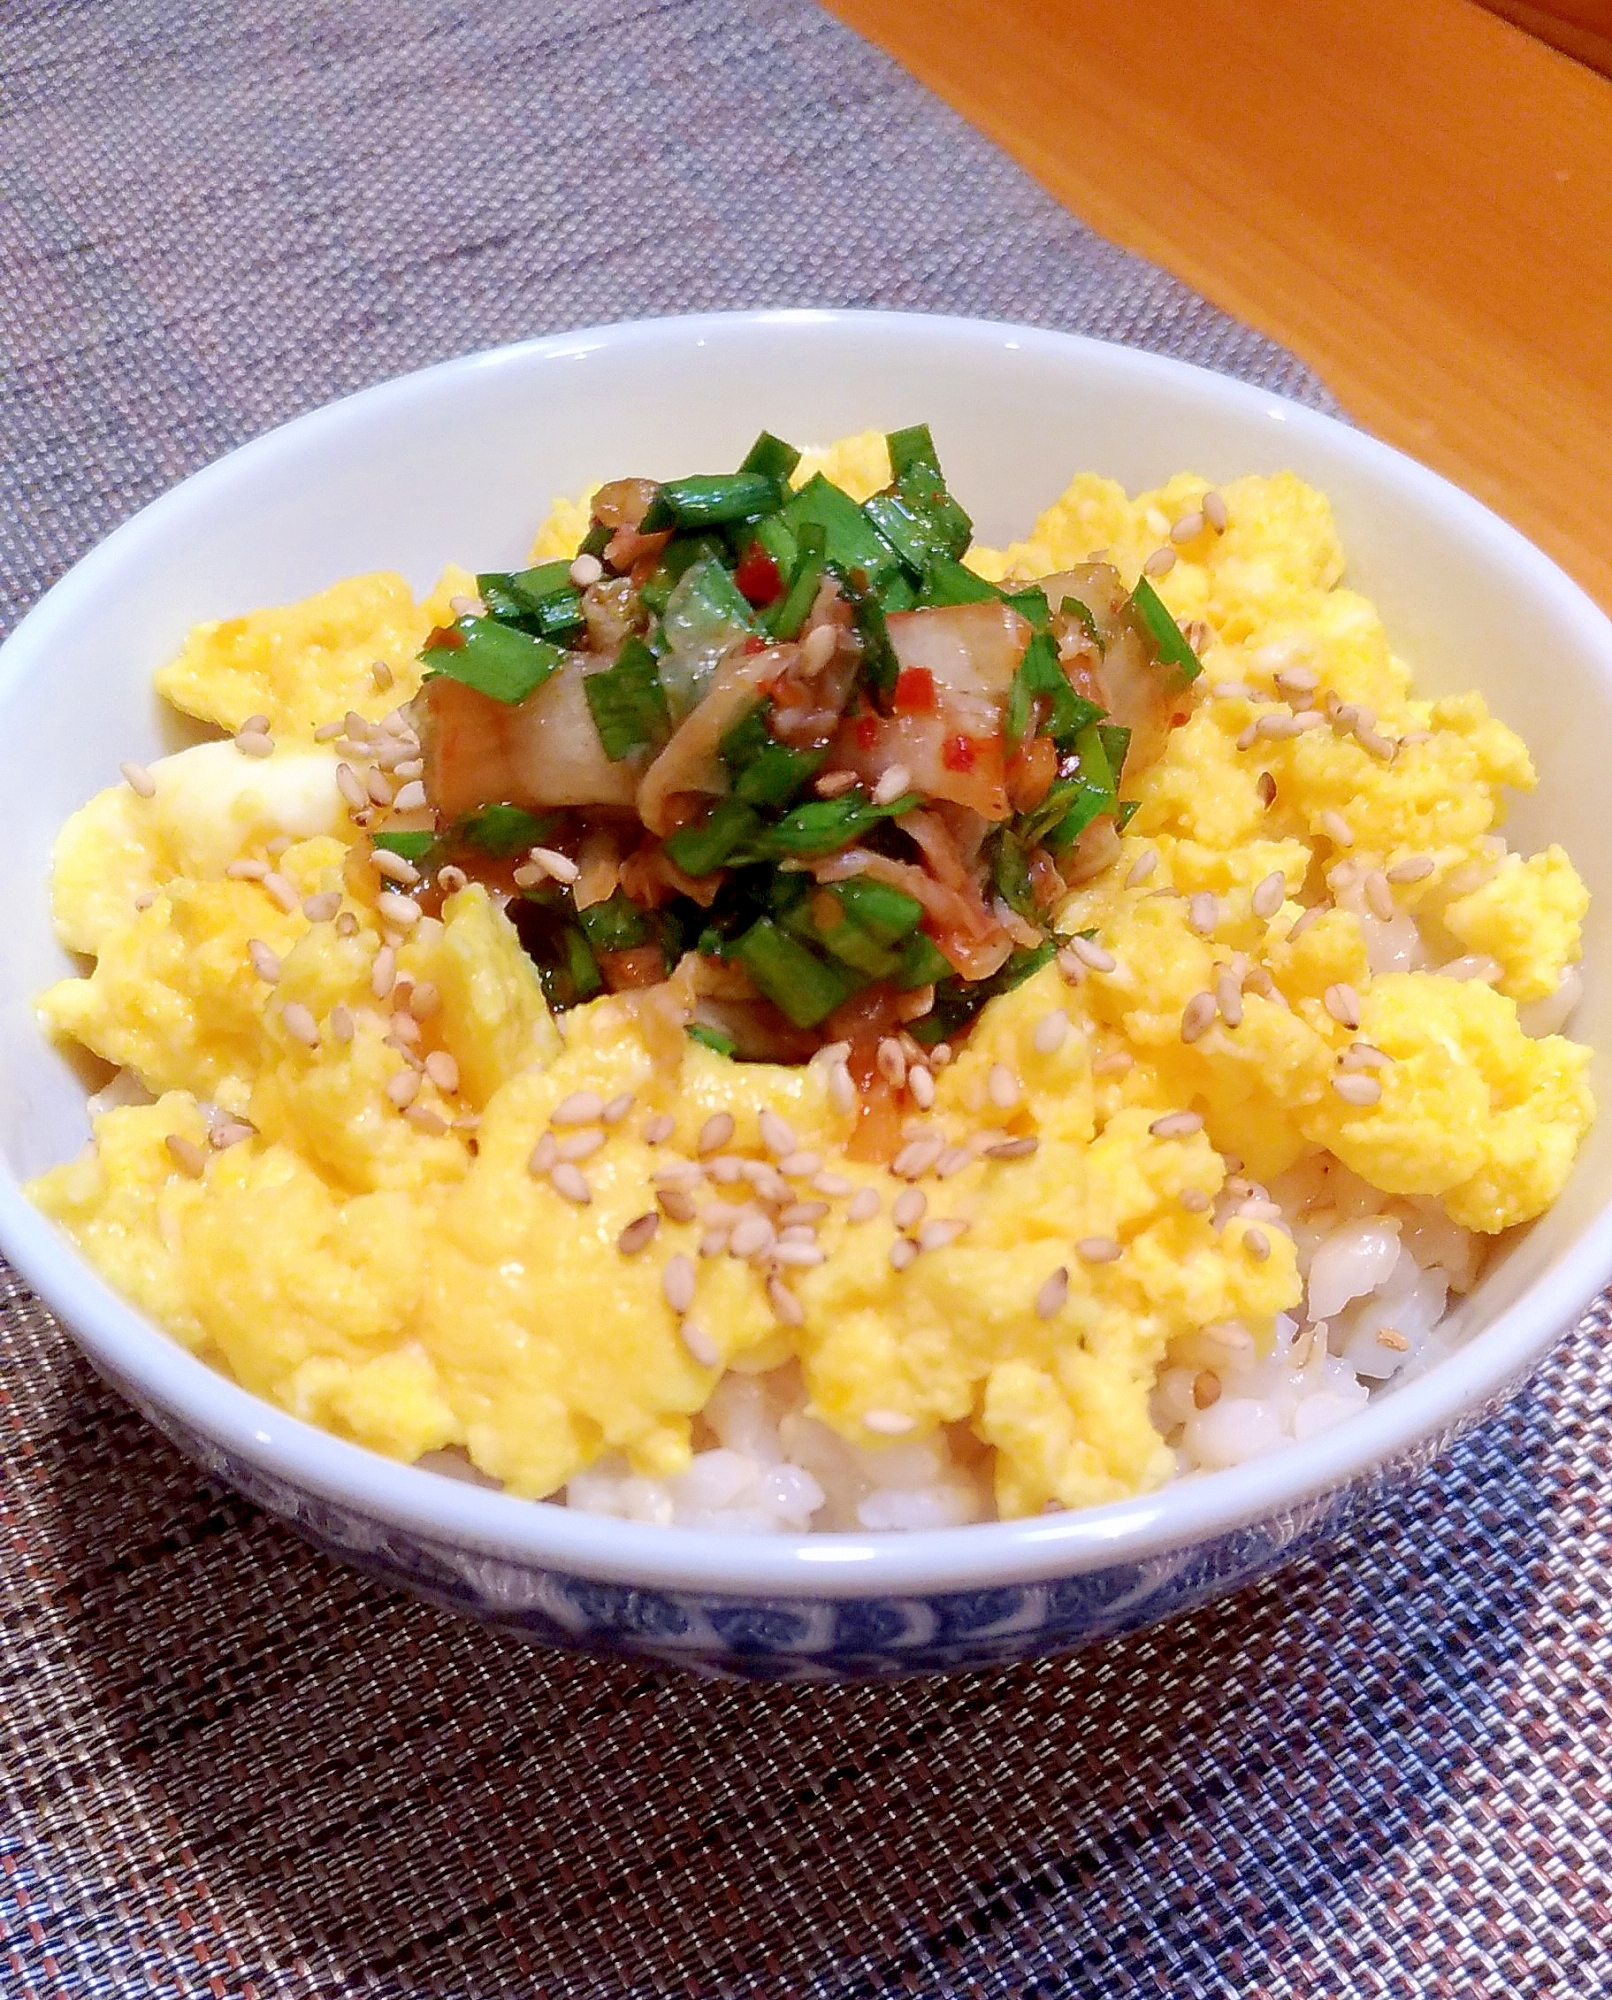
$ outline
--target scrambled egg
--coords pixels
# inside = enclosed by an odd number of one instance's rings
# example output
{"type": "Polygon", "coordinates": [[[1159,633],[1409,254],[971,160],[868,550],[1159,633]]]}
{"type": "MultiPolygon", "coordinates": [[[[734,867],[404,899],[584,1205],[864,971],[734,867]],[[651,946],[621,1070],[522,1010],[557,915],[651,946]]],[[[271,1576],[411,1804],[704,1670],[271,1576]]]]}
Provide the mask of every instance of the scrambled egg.
{"type": "MultiPolygon", "coordinates": [[[[1302,1292],[1292,1238],[1216,1206],[1231,1171],[1267,1178],[1328,1152],[1386,1194],[1436,1197],[1462,1227],[1493,1234],[1537,1216],[1558,1194],[1592,1114],[1583,1047],[1521,1031],[1517,1004],[1552,993],[1577,956],[1586,892],[1560,848],[1523,858],[1496,841],[1504,790],[1535,782],[1525,746],[1474,697],[1420,701],[1369,603],[1339,585],[1344,562],[1324,497],[1281,475],[1232,483],[1224,534],[1205,524],[1157,587],[1180,622],[1197,621],[1206,663],[1192,715],[1147,775],[1116,866],[1072,896],[1061,927],[1096,939],[1078,984],[1053,965],[990,1005],[938,1083],[932,1125],[953,1146],[985,1133],[945,1178],[923,1183],[941,1238],[896,1270],[893,1202],[909,1183],[843,1155],[850,1128],[821,1066],[741,1065],[675,1036],[633,995],[601,999],[555,1022],[510,926],[482,888],[467,886],[389,947],[375,869],[349,823],[317,726],[352,709],[373,720],[415,691],[419,645],[471,579],[455,571],[419,606],[396,577],[358,577],[301,604],[199,628],[158,684],[172,702],[227,729],[265,714],[278,746],[266,760],[210,743],[157,763],[151,799],[121,785],[75,814],[57,841],[53,897],[60,936],[96,964],[43,996],[44,1022],[136,1078],[154,1100],[101,1112],[90,1149],[31,1189],[117,1287],[185,1344],[287,1409],[400,1459],[452,1445],[515,1493],[541,1497],[609,1450],[649,1475],[676,1472],[721,1370],[800,1361],[813,1412],[859,1444],[960,1423],[993,1451],[1002,1514],[1093,1503],[1160,1483],[1175,1462],[1149,1417],[1149,1394],[1171,1343],[1219,1320],[1264,1337],[1302,1292]],[[822,1263],[792,1272],[784,1306],[753,1263],[698,1255],[702,1224],[674,1194],[646,1248],[619,1246],[724,1113],[732,1175],[765,1171],[764,1113],[789,1123],[802,1199],[823,1197],[822,1263]],[[527,1166],[556,1109],[594,1092],[582,1202],[527,1166]],[[1363,710],[1359,729],[1259,730],[1261,719],[1293,716],[1292,674],[1363,710]],[[1229,971],[1241,986],[1241,1022],[1183,1036],[1183,1013],[1229,971]],[[695,1300],[682,1320],[667,1299],[671,1257],[691,1260],[695,1300]],[[1487,980],[1432,969],[1461,956],[1492,961],[1487,980]],[[1347,1073],[1381,1082],[1372,1103],[1333,1087],[1347,1073]],[[1006,1111],[990,1091],[998,1063],[1021,1085],[1006,1111]],[[1393,1066],[1348,1069],[1360,1041],[1393,1066]],[[1060,1010],[1071,1024],[1061,1040],[1036,1030],[1060,1010]]],[[[991,577],[1046,574],[1103,548],[1127,577],[1203,499],[1204,482],[1184,475],[1132,501],[1113,482],[1085,476],[1013,548],[970,557],[991,577]]],[[[889,477],[882,439],[867,433],[804,463],[865,496],[889,477]]],[[[568,554],[587,518],[559,504],[533,554],[568,554]]]]}

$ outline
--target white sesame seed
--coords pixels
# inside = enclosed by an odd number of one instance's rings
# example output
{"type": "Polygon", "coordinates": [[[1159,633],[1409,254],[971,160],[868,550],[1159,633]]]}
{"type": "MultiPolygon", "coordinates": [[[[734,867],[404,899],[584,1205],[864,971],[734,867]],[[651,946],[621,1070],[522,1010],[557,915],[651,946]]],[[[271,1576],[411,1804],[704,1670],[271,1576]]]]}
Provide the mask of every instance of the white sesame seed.
{"type": "Polygon", "coordinates": [[[1198,510],[1194,510],[1180,516],[1170,529],[1170,538],[1172,543],[1178,546],[1184,545],[1195,539],[1203,532],[1205,516],[1198,510]]]}
{"type": "Polygon", "coordinates": [[[372,996],[378,1000],[385,1000],[392,992],[396,976],[396,953],[391,947],[383,945],[377,952],[371,967],[370,988],[372,996]]]}
{"type": "Polygon", "coordinates": [[[209,1134],[209,1142],[215,1150],[227,1150],[256,1136],[256,1127],[243,1120],[226,1120],[212,1128],[209,1134]]]}
{"type": "Polygon", "coordinates": [[[618,1251],[625,1256],[633,1256],[644,1250],[654,1238],[659,1228],[659,1215],[653,1210],[639,1215],[627,1224],[618,1235],[617,1244],[618,1251]]]}
{"type": "Polygon", "coordinates": [[[1228,511],[1224,497],[1216,490],[1211,489],[1205,492],[1202,499],[1202,510],[1205,518],[1217,534],[1225,533],[1228,523],[1228,511]]]}
{"type": "Polygon", "coordinates": [[[402,1110],[413,1102],[420,1089],[421,1075],[412,1069],[404,1069],[390,1078],[385,1087],[385,1093],[394,1106],[402,1110]]]}
{"type": "Polygon", "coordinates": [[[927,1197],[920,1189],[909,1187],[898,1193],[892,1205],[892,1219],[900,1230],[909,1231],[921,1221],[927,1209],[927,1197]]]}
{"type": "Polygon", "coordinates": [[[552,1169],[549,1176],[551,1185],[562,1198],[576,1205],[589,1205],[592,1199],[591,1188],[578,1167],[570,1162],[558,1162],[552,1169]]]}
{"type": "Polygon", "coordinates": [[[1293,714],[1269,713],[1260,718],[1254,726],[1256,736],[1270,740],[1291,739],[1301,733],[1303,727],[1293,714]]]}
{"type": "Polygon", "coordinates": [[[919,1253],[917,1245],[909,1238],[903,1236],[898,1238],[889,1246],[888,1258],[891,1267],[898,1272],[905,1271],[915,1262],[919,1253]]]}
{"type": "Polygon", "coordinates": [[[1182,1191],[1178,1198],[1181,1207],[1192,1213],[1202,1213],[1208,1210],[1212,1204],[1211,1198],[1203,1189],[1189,1188],[1182,1191]]]}
{"type": "Polygon", "coordinates": [[[192,1178],[202,1178],[206,1168],[206,1156],[203,1148],[182,1134],[172,1133],[165,1136],[165,1146],[175,1162],[186,1175],[192,1178]]]}
{"type": "Polygon", "coordinates": [[[1105,1052],[1092,1062],[1092,1073],[1094,1077],[1120,1076],[1126,1074],[1134,1066],[1135,1058],[1128,1050],[1116,1049],[1105,1052]]]}
{"type": "Polygon", "coordinates": [[[353,1041],[355,1030],[355,1018],[351,1009],[344,1004],[339,1003],[332,1009],[329,1019],[330,1030],[332,1037],[337,1043],[345,1045],[353,1041]]]}
{"type": "Polygon", "coordinates": [[[444,895],[456,894],[468,885],[468,877],[465,872],[457,866],[451,865],[438,870],[438,884],[444,895]]]}
{"type": "Polygon", "coordinates": [[[601,1119],[605,1101],[598,1091],[585,1089],[571,1093],[557,1104],[550,1115],[550,1124],[557,1126],[576,1126],[597,1124],[601,1119]]]}
{"type": "Polygon", "coordinates": [[[742,1260],[747,1260],[770,1250],[775,1243],[776,1233],[771,1222],[764,1216],[753,1212],[745,1214],[733,1228],[729,1244],[730,1254],[742,1260]]]}
{"type": "Polygon", "coordinates": [[[803,1227],[815,1229],[815,1225],[830,1212],[828,1201],[813,1200],[788,1203],[778,1217],[780,1227],[786,1235],[793,1228],[803,1227]]]}
{"type": "Polygon", "coordinates": [[[225,869],[226,876],[232,879],[262,881],[270,872],[267,862],[253,858],[240,858],[229,863],[225,869]]]}
{"type": "Polygon", "coordinates": [[[586,590],[600,582],[604,574],[603,565],[597,556],[589,553],[581,553],[571,562],[568,573],[570,580],[578,589],[586,590]]]}
{"type": "Polygon", "coordinates": [[[1243,999],[1241,990],[1234,976],[1228,971],[1220,974],[1216,981],[1214,995],[1220,1014],[1228,1026],[1234,1028],[1241,1024],[1243,1017],[1243,999]]]}
{"type": "Polygon", "coordinates": [[[343,799],[353,811],[365,811],[371,803],[368,791],[350,764],[344,761],[338,764],[335,775],[337,787],[343,799]]]}
{"type": "Polygon", "coordinates": [[[1046,1279],[1036,1295],[1035,1310],[1037,1317],[1045,1321],[1054,1318],[1066,1302],[1069,1288],[1069,1273],[1066,1267],[1058,1266],[1046,1279]]]}
{"type": "Polygon", "coordinates": [[[1268,809],[1275,802],[1277,795],[1276,781],[1272,773],[1267,770],[1260,773],[1256,781],[1256,791],[1263,805],[1268,809]]]}
{"type": "Polygon", "coordinates": [[[1181,1017],[1179,1031],[1182,1042],[1190,1045],[1200,1039],[1214,1021],[1218,1011],[1217,997],[1213,992],[1204,991],[1195,995],[1187,1002],[1181,1017]]]}
{"type": "Polygon", "coordinates": [[[1022,1095],[1022,1087],[1019,1079],[1005,1063],[997,1062],[992,1065],[987,1077],[987,1094],[991,1103],[999,1110],[1009,1110],[1017,1105],[1022,1095]]]}
{"type": "Polygon", "coordinates": [[[1188,905],[1188,921],[1191,928],[1201,936],[1210,936],[1217,927],[1221,917],[1219,899],[1209,891],[1200,891],[1190,897],[1188,905]]]}
{"type": "Polygon", "coordinates": [[[935,1218],[924,1223],[918,1233],[918,1246],[922,1251],[929,1252],[951,1246],[970,1226],[965,1219],[959,1217],[935,1218]]]}
{"type": "Polygon", "coordinates": [[[1200,1114],[1189,1111],[1179,1111],[1167,1114],[1153,1121],[1148,1128],[1151,1135],[1161,1139],[1185,1137],[1195,1134],[1203,1129],[1203,1120],[1200,1114]]]}
{"type": "Polygon", "coordinates": [[[1357,1040],[1339,1058],[1340,1067],[1346,1071],[1371,1069],[1392,1068],[1395,1059],[1371,1043],[1357,1040]]]}
{"type": "Polygon", "coordinates": [[[301,905],[301,898],[296,888],[287,878],[275,871],[270,871],[262,878],[261,887],[287,915],[297,912],[301,905]]]}
{"type": "Polygon", "coordinates": [[[1268,875],[1256,886],[1251,897],[1251,909],[1257,917],[1268,920],[1279,911],[1286,897],[1286,876],[1278,870],[1268,875]]]}
{"type": "Polygon", "coordinates": [[[249,941],[247,949],[252,968],[259,978],[271,985],[277,983],[281,976],[282,966],[279,956],[266,944],[259,940],[254,939],[249,941]]]}
{"type": "Polygon", "coordinates": [[[707,1170],[711,1178],[720,1184],[729,1185],[736,1183],[742,1176],[745,1161],[730,1155],[716,1155],[709,1158],[707,1170]]]}
{"type": "Polygon", "coordinates": [[[319,725],[313,732],[314,741],[321,744],[331,742],[345,733],[345,724],[339,720],[332,720],[319,725]]]}
{"type": "Polygon", "coordinates": [[[800,1239],[793,1239],[775,1244],[771,1254],[778,1264],[785,1267],[803,1269],[819,1266],[826,1261],[827,1253],[818,1244],[800,1239]]]}
{"type": "Polygon", "coordinates": [[[379,915],[388,923],[403,929],[408,929],[418,923],[423,913],[419,904],[412,899],[391,891],[383,891],[378,895],[376,905],[379,915]]]}
{"type": "Polygon", "coordinates": [[[876,783],[871,794],[874,803],[881,805],[890,804],[910,789],[911,782],[909,770],[899,763],[888,766],[876,783]]]}
{"type": "Polygon", "coordinates": [[[1391,921],[1396,912],[1392,889],[1387,874],[1380,870],[1371,870],[1364,878],[1363,888],[1366,901],[1373,915],[1383,922],[1391,921]]]}
{"type": "Polygon", "coordinates": [[[662,1272],[662,1289],[667,1303],[680,1318],[691,1310],[695,1295],[695,1268],[688,1255],[678,1252],[669,1258],[662,1272]]]}
{"type": "Polygon", "coordinates": [[[1433,858],[1426,855],[1406,858],[1385,871],[1387,879],[1393,883],[1408,884],[1423,880],[1433,873],[1435,865],[1433,858]]]}
{"type": "Polygon", "coordinates": [[[393,685],[394,677],[393,670],[384,659],[377,659],[371,665],[371,676],[376,689],[384,692],[393,685]]]}
{"type": "Polygon", "coordinates": [[[534,846],[530,851],[529,859],[562,885],[570,885],[576,883],[580,872],[578,864],[563,854],[548,847],[534,846]]]}
{"type": "Polygon", "coordinates": [[[946,1144],[944,1135],[933,1135],[907,1143],[897,1154],[891,1164],[891,1170],[898,1178],[915,1181],[930,1171],[934,1166],[946,1144]]]}
{"type": "Polygon", "coordinates": [[[1356,739],[1371,756],[1385,762],[1392,761],[1397,749],[1397,744],[1374,729],[1360,723],[1355,728],[1356,739]]]}
{"type": "Polygon", "coordinates": [[[1235,747],[1240,751],[1246,751],[1253,747],[1260,734],[1259,724],[1257,720],[1248,723],[1239,733],[1235,741],[1235,747]]]}
{"type": "Polygon", "coordinates": [[[131,790],[144,800],[154,797],[157,788],[155,779],[146,767],[136,762],[126,761],[119,765],[120,773],[131,790]]]}
{"type": "Polygon", "coordinates": [[[1123,1254],[1122,1245],[1112,1237],[1098,1235],[1081,1238],[1074,1246],[1076,1253],[1085,1263],[1110,1263],[1118,1260],[1123,1254]]]}
{"type": "Polygon", "coordinates": [[[829,1071],[827,1088],[832,1108],[843,1114],[848,1114],[855,1108],[858,1093],[848,1068],[842,1062],[829,1071]]]}
{"type": "Polygon", "coordinates": [[[403,784],[394,797],[393,809],[400,813],[416,812],[427,805],[427,794],[423,783],[415,777],[403,784]]]}
{"type": "Polygon", "coordinates": [[[392,1015],[386,1040],[395,1046],[408,1049],[418,1044],[420,1037],[419,1025],[399,1005],[392,1015]]]}
{"type": "Polygon", "coordinates": [[[1042,1016],[1037,1023],[1032,1036],[1032,1046],[1039,1055],[1048,1056],[1056,1054],[1064,1045],[1070,1031],[1070,1022],[1067,1013],[1061,1009],[1055,1009],[1042,1016]]]}
{"type": "Polygon", "coordinates": [[[1245,1250],[1258,1262],[1265,1262],[1271,1254],[1270,1240],[1264,1231],[1257,1227],[1250,1227],[1245,1232],[1242,1239],[1245,1250]]]}
{"type": "Polygon", "coordinates": [[[406,1108],[403,1113],[404,1118],[418,1129],[432,1136],[444,1136],[449,1129],[448,1121],[432,1108],[417,1103],[406,1108]]]}
{"type": "Polygon", "coordinates": [[[881,1207],[881,1198],[877,1187],[867,1185],[857,1191],[850,1201],[846,1213],[847,1222],[858,1226],[876,1217],[881,1207]]]}
{"type": "Polygon", "coordinates": [[[1150,847],[1141,852],[1132,863],[1125,879],[1125,887],[1132,888],[1140,886],[1153,872],[1157,865],[1159,858],[1157,849],[1150,847]]]}
{"type": "Polygon", "coordinates": [[[928,1110],[933,1106],[935,1099],[935,1087],[931,1071],[923,1064],[915,1064],[909,1067],[907,1074],[907,1088],[913,1099],[921,1109],[928,1110]]]}
{"type": "Polygon", "coordinates": [[[777,1158],[797,1150],[799,1141],[793,1129],[779,1114],[769,1108],[763,1108],[758,1116],[758,1130],[763,1145],[777,1158]]]}
{"type": "Polygon", "coordinates": [[[450,597],[449,604],[456,617],[467,618],[486,616],[486,605],[480,597],[467,594],[458,594],[450,597]]]}
{"type": "Polygon", "coordinates": [[[383,848],[373,850],[372,859],[377,870],[383,877],[407,887],[417,886],[421,879],[419,870],[404,857],[383,848]]]}
{"type": "Polygon", "coordinates": [[[675,1119],[669,1114],[662,1113],[653,1115],[645,1121],[641,1135],[645,1145],[657,1146],[671,1138],[675,1129],[675,1119]]]}
{"type": "Polygon", "coordinates": [[[373,735],[377,726],[372,724],[368,719],[355,710],[348,709],[343,720],[343,734],[351,741],[358,743],[367,743],[373,735]]]}
{"type": "Polygon", "coordinates": [[[310,1009],[302,1003],[290,1000],[281,1008],[281,1018],[287,1033],[299,1042],[310,1048],[317,1048],[320,1040],[318,1025],[310,1009]]]}
{"type": "Polygon", "coordinates": [[[1068,948],[1083,965],[1093,971],[1104,974],[1111,973],[1117,968],[1117,961],[1112,953],[1092,939],[1088,939],[1077,935],[1070,940],[1068,948]]]}
{"type": "Polygon", "coordinates": [[[782,1325],[797,1327],[804,1323],[805,1313],[800,1301],[776,1275],[768,1278],[767,1289],[769,1304],[775,1316],[782,1325]]]}
{"type": "Polygon", "coordinates": [[[1173,547],[1164,544],[1152,552],[1143,563],[1142,567],[1145,574],[1151,577],[1163,577],[1172,570],[1176,562],[1176,553],[1173,547]]]}
{"type": "Polygon", "coordinates": [[[332,921],[340,911],[341,895],[339,891],[325,891],[305,897],[302,904],[303,914],[310,923],[320,923],[332,921]]]}
{"type": "Polygon", "coordinates": [[[883,1408],[875,1408],[865,1411],[862,1420],[864,1428],[878,1435],[893,1436],[903,1436],[916,1429],[917,1419],[905,1413],[883,1408]]]}
{"type": "Polygon", "coordinates": [[[1357,1073],[1340,1073],[1333,1076],[1331,1080],[1333,1089],[1345,1102],[1358,1107],[1367,1107],[1379,1102],[1382,1095],[1382,1085],[1374,1076],[1357,1073]]]}
{"type": "Polygon", "coordinates": [[[672,1222],[689,1223],[695,1219],[696,1210],[692,1195],[684,1188],[670,1186],[656,1189],[656,1199],[659,1207],[672,1222]]]}
{"type": "Polygon", "coordinates": [[[377,767],[371,767],[362,775],[367,794],[371,802],[377,806],[389,807],[392,803],[393,789],[385,774],[377,767]]]}
{"type": "Polygon", "coordinates": [[[1323,995],[1323,1005],[1327,1013],[1342,1026],[1350,1030],[1359,1029],[1361,1017],[1359,995],[1351,985],[1340,982],[1327,987],[1323,995]]]}
{"type": "Polygon", "coordinates": [[[238,752],[249,757],[261,759],[272,756],[275,748],[272,738],[265,732],[242,729],[233,739],[238,752]]]}
{"type": "Polygon", "coordinates": [[[935,1164],[934,1171],[937,1178],[947,1179],[962,1171],[973,1163],[975,1155],[966,1145],[950,1145],[942,1151],[935,1164]]]}
{"type": "Polygon", "coordinates": [[[997,1162],[1009,1162],[1032,1157],[1039,1148],[1039,1139],[1032,1135],[1024,1135],[989,1144],[983,1150],[982,1157],[997,1162]]]}
{"type": "Polygon", "coordinates": [[[447,1096],[456,1093],[460,1085],[459,1065],[453,1056],[445,1050],[436,1050],[425,1058],[425,1073],[434,1085],[447,1096]]]}
{"type": "Polygon", "coordinates": [[[1257,690],[1245,682],[1237,680],[1227,680],[1213,684],[1209,691],[1214,698],[1226,700],[1239,699],[1259,699],[1257,690]]]}
{"type": "Polygon", "coordinates": [[[899,1041],[888,1037],[878,1044],[875,1060],[877,1069],[892,1088],[899,1090],[904,1086],[906,1079],[907,1059],[899,1041]]]}
{"type": "Polygon", "coordinates": [[[693,1320],[685,1318],[680,1322],[679,1333],[682,1343],[693,1360],[700,1366],[707,1368],[716,1368],[721,1362],[720,1351],[712,1337],[693,1320]]]}
{"type": "Polygon", "coordinates": [[[1327,905],[1316,905],[1302,912],[1290,928],[1286,936],[1285,942],[1291,944],[1297,941],[1312,925],[1320,920],[1327,912],[1327,905]]]}
{"type": "Polygon", "coordinates": [[[1275,684],[1284,691],[1307,695],[1313,693],[1319,685],[1319,676],[1312,668],[1294,665],[1281,668],[1274,675],[1275,684]]]}
{"type": "Polygon", "coordinates": [[[734,1117],[725,1111],[709,1116],[702,1126],[697,1141],[696,1151],[703,1157],[719,1153],[733,1138],[736,1128],[734,1117]]]}

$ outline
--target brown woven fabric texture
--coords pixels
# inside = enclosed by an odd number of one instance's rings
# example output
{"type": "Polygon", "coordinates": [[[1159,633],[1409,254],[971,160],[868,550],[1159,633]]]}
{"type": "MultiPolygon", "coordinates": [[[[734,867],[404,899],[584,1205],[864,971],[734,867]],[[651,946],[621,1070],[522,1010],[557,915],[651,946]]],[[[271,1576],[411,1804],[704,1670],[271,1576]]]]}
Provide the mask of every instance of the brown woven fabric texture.
{"type": "MultiPolygon", "coordinates": [[[[729,1686],[525,1650],[382,1590],[204,1481],[98,1384],[46,1313],[0,1268],[0,1990],[19,1999],[158,1993],[269,2000],[844,1996],[1589,1995],[1612,1989],[1607,1473],[1612,1469],[1607,1310],[1572,1335],[1531,1393],[1384,1517],[1317,1561],[1201,1614],[1065,1661],[961,1680],[844,1689],[729,1686]]],[[[568,0],[547,9],[446,0],[9,0],[0,43],[0,623],[142,501],[232,444],[331,395],[463,349],[598,319],[736,304],[871,304],[1021,317],[1171,350],[1326,404],[1293,359],[1078,226],[933,100],[803,0],[568,0]]]]}

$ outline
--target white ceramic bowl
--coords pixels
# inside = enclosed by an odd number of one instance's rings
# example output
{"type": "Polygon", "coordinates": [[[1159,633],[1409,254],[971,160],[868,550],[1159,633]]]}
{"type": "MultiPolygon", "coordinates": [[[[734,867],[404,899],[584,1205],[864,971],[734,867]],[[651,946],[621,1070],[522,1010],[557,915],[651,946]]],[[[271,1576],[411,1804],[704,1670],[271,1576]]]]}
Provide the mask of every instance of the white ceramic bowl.
{"type": "Polygon", "coordinates": [[[1310,1444],[1135,1500],[1071,1514],[921,1534],[742,1539],[642,1526],[524,1502],[392,1463],[294,1420],[197,1362],[118,1298],[20,1194],[18,1182],[78,1150],[88,1131],[81,1080],[38,1031],[31,998],[68,968],[47,917],[48,848],[61,821],[130,759],[173,747],[149,683],[193,622],[303,595],[357,570],[400,569],[421,588],[452,558],[480,568],[513,564],[552,497],[624,468],[654,475],[734,463],[762,425],[800,441],[927,420],[984,542],[1021,533],[1078,468],[1097,468],[1134,489],[1189,467],[1217,480],[1290,467],[1331,495],[1357,586],[1374,598],[1426,691],[1478,687],[1532,747],[1542,785],[1516,813],[1520,844],[1565,843],[1593,894],[1578,1036],[1612,1049],[1612,847],[1602,789],[1612,731],[1612,625],[1551,562],[1479,504],[1381,443],[1272,395],[1163,358],[1029,328],[907,315],[791,312],[653,321],[560,336],[444,364],[311,413],[207,468],[124,525],[53,590],[0,650],[0,796],[7,798],[11,911],[0,966],[0,1247],[74,1333],[98,1369],[209,1468],[341,1553],[469,1614],[537,1638],[768,1676],[911,1671],[1047,1651],[1160,1616],[1241,1582],[1375,1501],[1512,1390],[1612,1268],[1612,1116],[1596,1125],[1558,1205],[1500,1257],[1469,1306],[1470,1336],[1453,1356],[1310,1444]]]}

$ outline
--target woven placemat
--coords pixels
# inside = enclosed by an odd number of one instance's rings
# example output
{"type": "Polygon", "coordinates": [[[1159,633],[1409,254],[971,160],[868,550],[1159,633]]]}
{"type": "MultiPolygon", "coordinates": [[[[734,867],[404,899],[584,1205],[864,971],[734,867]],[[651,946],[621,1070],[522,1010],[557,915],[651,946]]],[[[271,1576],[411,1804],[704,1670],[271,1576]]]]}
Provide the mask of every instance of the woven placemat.
{"type": "MultiPolygon", "coordinates": [[[[1612,1986],[1607,1476],[1612,1446],[1605,1309],[1567,1341],[1532,1392],[1422,1484],[1406,1508],[1283,1577],[1153,1633],[990,1677],[843,1690],[719,1685],[526,1650],[382,1590],[201,1479],[100,1386],[50,1319],[0,1268],[0,1992],[24,2000],[60,1995],[594,1997],[1223,1996],[1598,1994],[1612,1986]]],[[[604,318],[749,304],[872,304],[1020,317],[1179,353],[1327,406],[1293,358],[1080,227],[935,101],[804,0],[567,0],[542,10],[497,0],[6,0],[0,52],[0,626],[137,505],[243,438],[337,393],[461,350],[604,318]]]]}

